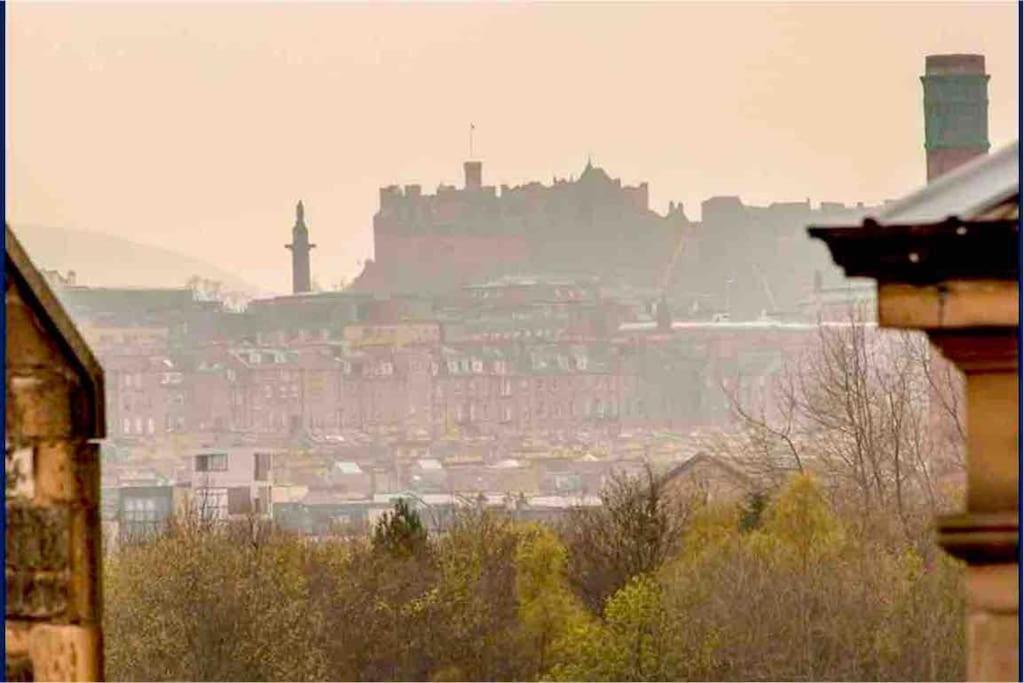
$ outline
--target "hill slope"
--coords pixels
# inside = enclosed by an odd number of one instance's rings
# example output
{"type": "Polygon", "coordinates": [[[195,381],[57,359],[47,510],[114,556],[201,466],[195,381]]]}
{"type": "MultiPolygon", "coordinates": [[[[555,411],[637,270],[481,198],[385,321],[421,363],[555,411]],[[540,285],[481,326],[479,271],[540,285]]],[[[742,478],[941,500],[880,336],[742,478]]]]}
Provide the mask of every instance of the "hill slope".
{"type": "Polygon", "coordinates": [[[73,229],[27,225],[11,225],[13,230],[38,268],[51,270],[56,269],[63,273],[74,269],[79,284],[91,286],[181,287],[194,275],[222,282],[226,290],[241,292],[251,296],[261,294],[259,288],[207,262],[169,250],[105,234],[73,229]]]}

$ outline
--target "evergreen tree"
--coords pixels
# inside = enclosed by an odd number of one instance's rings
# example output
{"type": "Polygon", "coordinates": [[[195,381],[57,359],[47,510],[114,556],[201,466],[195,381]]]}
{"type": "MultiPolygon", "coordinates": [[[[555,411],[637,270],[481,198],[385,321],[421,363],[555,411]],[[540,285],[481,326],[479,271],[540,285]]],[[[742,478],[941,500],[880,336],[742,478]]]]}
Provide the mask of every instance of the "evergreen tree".
{"type": "Polygon", "coordinates": [[[427,532],[418,513],[411,507],[408,500],[403,497],[396,501],[394,509],[389,513],[385,513],[375,526],[372,539],[374,548],[397,557],[408,557],[419,554],[426,546],[427,540],[427,532]]]}

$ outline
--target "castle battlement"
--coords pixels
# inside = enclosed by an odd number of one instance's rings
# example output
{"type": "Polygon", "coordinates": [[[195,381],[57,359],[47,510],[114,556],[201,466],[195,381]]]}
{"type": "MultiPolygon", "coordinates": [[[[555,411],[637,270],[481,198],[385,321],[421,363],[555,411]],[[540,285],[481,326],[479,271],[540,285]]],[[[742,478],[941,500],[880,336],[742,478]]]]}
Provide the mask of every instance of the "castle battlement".
{"type": "Polygon", "coordinates": [[[685,218],[681,204],[672,203],[669,212],[663,216],[649,209],[649,184],[626,185],[589,162],[578,178],[553,178],[551,184],[533,181],[517,185],[503,184],[498,187],[482,184],[482,162],[469,161],[464,163],[465,175],[464,187],[440,184],[434,194],[425,194],[420,184],[392,185],[380,188],[380,206],[374,218],[375,233],[445,233],[465,231],[515,234],[523,232],[528,224],[556,219],[559,224],[576,222],[585,215],[589,221],[599,223],[626,218],[647,220],[668,218],[674,221],[685,218]]]}

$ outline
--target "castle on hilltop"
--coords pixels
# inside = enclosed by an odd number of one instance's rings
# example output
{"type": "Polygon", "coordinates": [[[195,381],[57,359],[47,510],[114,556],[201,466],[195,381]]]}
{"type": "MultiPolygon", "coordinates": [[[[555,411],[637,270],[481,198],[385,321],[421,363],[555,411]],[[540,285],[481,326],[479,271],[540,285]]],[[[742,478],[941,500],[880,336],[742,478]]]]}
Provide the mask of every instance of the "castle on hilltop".
{"type": "Polygon", "coordinates": [[[358,291],[405,293],[435,293],[494,276],[530,272],[601,276],[606,279],[653,283],[665,268],[687,220],[681,205],[673,204],[666,216],[649,209],[647,183],[628,187],[589,162],[578,179],[555,179],[550,186],[535,182],[513,187],[483,185],[481,161],[466,161],[464,188],[441,185],[433,195],[423,194],[419,185],[385,187],[380,190],[380,207],[374,218],[374,256],[352,287],[358,291]]]}
{"type": "Polygon", "coordinates": [[[773,203],[765,207],[743,205],[739,197],[719,196],[703,201],[701,222],[688,220],[681,203],[672,202],[664,216],[650,209],[647,183],[629,187],[589,161],[578,178],[556,179],[548,186],[537,181],[513,187],[483,185],[481,161],[464,162],[464,188],[440,184],[435,195],[424,194],[419,185],[391,186],[380,189],[380,207],[374,218],[374,256],[352,285],[351,291],[378,294],[439,294],[506,275],[531,274],[600,278],[603,283],[644,289],[669,297],[675,310],[717,311],[749,318],[765,312],[793,312],[816,286],[842,281],[822,246],[806,238],[806,225],[855,220],[877,207],[824,202],[814,208],[809,201],[773,203]]]}

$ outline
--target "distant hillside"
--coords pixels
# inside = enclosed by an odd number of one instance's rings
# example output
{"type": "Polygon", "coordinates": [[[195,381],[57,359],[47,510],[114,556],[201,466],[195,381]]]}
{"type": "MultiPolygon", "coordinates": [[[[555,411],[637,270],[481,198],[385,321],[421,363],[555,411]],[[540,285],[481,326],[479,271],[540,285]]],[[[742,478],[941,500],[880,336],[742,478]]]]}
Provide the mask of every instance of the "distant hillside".
{"type": "Polygon", "coordinates": [[[38,268],[50,270],[57,270],[64,274],[69,270],[75,271],[78,284],[92,286],[182,287],[194,275],[222,282],[225,290],[241,292],[253,297],[260,294],[260,288],[206,262],[169,250],[105,234],[72,229],[26,225],[11,225],[12,229],[38,268]]]}

